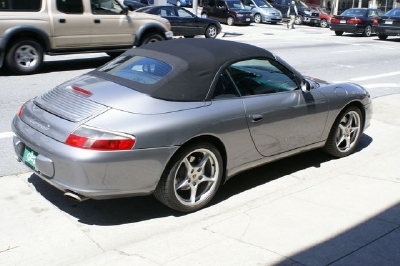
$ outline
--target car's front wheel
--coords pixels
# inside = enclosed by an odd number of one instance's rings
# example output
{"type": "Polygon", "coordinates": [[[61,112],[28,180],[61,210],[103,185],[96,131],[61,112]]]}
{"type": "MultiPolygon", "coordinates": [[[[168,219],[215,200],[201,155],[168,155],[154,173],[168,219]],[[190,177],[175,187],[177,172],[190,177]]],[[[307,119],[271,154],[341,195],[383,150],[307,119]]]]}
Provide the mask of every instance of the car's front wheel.
{"type": "Polygon", "coordinates": [[[227,25],[232,26],[233,26],[235,21],[233,17],[232,16],[228,16],[227,19],[227,25]]]}
{"type": "Polygon", "coordinates": [[[218,30],[216,26],[212,24],[208,26],[205,33],[205,37],[208,38],[216,38],[218,34],[218,30]]]}
{"type": "Polygon", "coordinates": [[[294,20],[295,25],[301,25],[303,22],[303,17],[301,15],[297,15],[299,16],[296,16],[295,21],[294,20]]]}
{"type": "Polygon", "coordinates": [[[210,202],[216,193],[221,182],[223,171],[223,161],[219,151],[212,145],[208,143],[198,143],[189,146],[180,151],[171,161],[166,168],[153,195],[161,202],[171,208],[183,212],[192,212],[200,209],[210,202]]]}
{"type": "Polygon", "coordinates": [[[344,32],[342,31],[335,31],[335,35],[340,36],[342,36],[344,32]]]}
{"type": "Polygon", "coordinates": [[[261,23],[262,21],[261,15],[259,14],[255,14],[254,17],[254,22],[257,23],[261,23]]]}
{"type": "Polygon", "coordinates": [[[144,45],[149,43],[161,41],[165,40],[165,38],[159,34],[157,33],[148,33],[144,35],[141,40],[140,45],[144,45]]]}
{"type": "Polygon", "coordinates": [[[36,40],[32,39],[19,39],[12,43],[10,48],[6,54],[6,63],[11,71],[17,74],[30,74],[35,72],[41,67],[43,60],[43,50],[42,46],[36,40]]]}
{"type": "Polygon", "coordinates": [[[328,27],[328,23],[326,19],[322,19],[320,22],[320,26],[323,28],[327,28],[328,27]]]}
{"type": "Polygon", "coordinates": [[[371,25],[367,25],[365,29],[364,28],[363,36],[368,37],[370,37],[372,33],[372,29],[371,25]]]}
{"type": "Polygon", "coordinates": [[[338,158],[346,156],[353,152],[359,141],[362,133],[363,125],[362,115],[360,110],[356,107],[349,107],[339,115],[334,124],[330,132],[324,148],[327,153],[333,156],[338,158]]]}
{"type": "Polygon", "coordinates": [[[208,15],[205,13],[201,13],[201,17],[204,18],[208,18],[208,15]]]}

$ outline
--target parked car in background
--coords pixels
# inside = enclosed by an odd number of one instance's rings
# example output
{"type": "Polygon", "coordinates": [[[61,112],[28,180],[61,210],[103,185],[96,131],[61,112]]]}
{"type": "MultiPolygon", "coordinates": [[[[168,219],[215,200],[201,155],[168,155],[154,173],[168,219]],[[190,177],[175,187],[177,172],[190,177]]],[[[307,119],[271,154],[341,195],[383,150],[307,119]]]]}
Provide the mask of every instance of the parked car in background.
{"type": "Polygon", "coordinates": [[[124,0],[123,3],[124,6],[128,7],[130,11],[136,10],[136,9],[147,6],[154,5],[154,0],[124,0]]]}
{"type": "MultiPolygon", "coordinates": [[[[298,12],[299,16],[296,16],[295,23],[297,25],[303,24],[312,25],[319,25],[320,22],[319,13],[318,11],[312,9],[305,3],[303,1],[297,0],[295,2],[298,12]]],[[[287,12],[290,4],[292,0],[271,0],[272,2],[272,6],[277,9],[282,13],[283,18],[287,18],[287,12]]]]}
{"type": "Polygon", "coordinates": [[[207,38],[215,38],[221,31],[221,26],[218,21],[205,18],[198,17],[194,14],[185,8],[171,5],[165,6],[149,6],[141,8],[136,10],[136,12],[139,12],[151,14],[158,15],[169,20],[171,24],[171,29],[173,32],[174,36],[183,36],[187,38],[192,38],[196,35],[203,35],[207,38]]]}
{"type": "Polygon", "coordinates": [[[192,5],[192,0],[167,0],[167,3],[178,6],[191,7],[192,5]]]}
{"type": "Polygon", "coordinates": [[[328,28],[330,26],[331,20],[331,16],[329,11],[325,8],[318,5],[309,5],[310,8],[315,10],[319,12],[320,24],[320,26],[324,28],[328,28]]]}
{"type": "Polygon", "coordinates": [[[379,39],[384,40],[388,38],[388,36],[399,36],[400,34],[400,8],[394,8],[382,16],[377,18],[375,18],[373,25],[373,29],[378,36],[379,39]]]}
{"type": "Polygon", "coordinates": [[[331,19],[330,29],[335,32],[336,35],[341,36],[344,32],[353,33],[360,33],[364,36],[369,37],[373,33],[373,27],[374,19],[380,16],[384,16],[384,12],[379,9],[373,8],[352,8],[345,10],[342,14],[333,16],[331,19]]]}
{"type": "Polygon", "coordinates": [[[246,10],[244,6],[240,0],[205,0],[203,4],[201,15],[204,18],[209,18],[214,19],[231,26],[239,24],[244,25],[250,25],[253,20],[253,16],[251,11],[246,10]]]}
{"type": "Polygon", "coordinates": [[[17,158],[36,174],[31,178],[41,178],[63,192],[65,196],[80,201],[88,198],[101,199],[147,195],[153,194],[160,202],[173,209],[183,212],[193,212],[205,207],[213,198],[221,185],[240,172],[305,151],[320,148],[333,157],[340,158],[351,154],[355,150],[364,131],[370,124],[373,109],[370,95],[362,86],[352,83],[331,84],[314,78],[304,76],[278,56],[264,49],[244,43],[217,39],[196,38],[190,39],[181,38],[170,41],[158,42],[131,49],[103,66],[66,82],[24,103],[12,121],[13,145],[17,158]]]}
{"type": "Polygon", "coordinates": [[[281,12],[273,7],[270,3],[265,0],[241,0],[241,1],[245,7],[245,9],[251,11],[253,15],[253,19],[255,23],[267,23],[276,24],[282,20],[282,16],[281,12]]]}

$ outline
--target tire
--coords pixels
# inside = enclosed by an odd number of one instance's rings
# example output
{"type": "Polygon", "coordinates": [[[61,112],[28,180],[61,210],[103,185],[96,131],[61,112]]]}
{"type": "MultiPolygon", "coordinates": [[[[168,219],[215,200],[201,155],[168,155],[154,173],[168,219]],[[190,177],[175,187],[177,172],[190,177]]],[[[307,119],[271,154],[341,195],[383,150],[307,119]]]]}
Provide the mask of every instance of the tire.
{"type": "Polygon", "coordinates": [[[9,50],[7,51],[5,60],[7,65],[11,71],[17,74],[31,74],[37,71],[42,65],[44,55],[42,45],[33,39],[19,39],[12,43],[9,50]]]}
{"type": "Polygon", "coordinates": [[[303,22],[303,17],[301,15],[297,15],[299,16],[296,16],[294,23],[296,25],[301,25],[303,22]]]}
{"type": "Polygon", "coordinates": [[[235,22],[233,17],[232,16],[228,16],[226,21],[227,23],[227,25],[232,26],[236,23],[233,22],[235,22]]]}
{"type": "Polygon", "coordinates": [[[388,35],[380,34],[379,33],[378,38],[381,40],[386,40],[388,37],[388,35]]]}
{"type": "Polygon", "coordinates": [[[372,33],[372,29],[371,25],[367,25],[362,34],[364,37],[370,37],[372,33]]]}
{"type": "Polygon", "coordinates": [[[327,28],[328,27],[328,23],[326,19],[322,19],[320,22],[320,26],[323,28],[327,28]]]}
{"type": "Polygon", "coordinates": [[[205,13],[201,13],[201,17],[204,18],[208,18],[208,15],[205,13]]]}
{"type": "Polygon", "coordinates": [[[261,23],[262,22],[262,18],[260,14],[255,14],[254,17],[254,22],[257,23],[261,23]]]}
{"type": "Polygon", "coordinates": [[[212,24],[210,25],[206,28],[205,35],[206,38],[211,38],[215,39],[216,38],[218,34],[218,30],[216,26],[217,25],[212,24]]]}
{"type": "Polygon", "coordinates": [[[340,113],[332,127],[327,140],[325,144],[324,150],[329,154],[337,158],[345,157],[346,156],[353,152],[359,141],[362,133],[363,125],[363,121],[361,112],[359,108],[353,106],[346,109],[340,113]]]}
{"type": "Polygon", "coordinates": [[[143,36],[140,42],[140,46],[143,45],[154,42],[160,41],[164,41],[165,39],[164,37],[157,33],[148,33],[144,35],[143,36]]]}
{"type": "Polygon", "coordinates": [[[335,31],[335,35],[340,36],[342,36],[344,32],[342,31],[335,31]]]}
{"type": "Polygon", "coordinates": [[[212,145],[208,143],[197,143],[184,148],[175,156],[172,159],[166,168],[153,195],[162,203],[171,208],[181,212],[192,212],[200,209],[210,202],[216,193],[221,182],[223,171],[223,161],[219,151],[212,145]]]}

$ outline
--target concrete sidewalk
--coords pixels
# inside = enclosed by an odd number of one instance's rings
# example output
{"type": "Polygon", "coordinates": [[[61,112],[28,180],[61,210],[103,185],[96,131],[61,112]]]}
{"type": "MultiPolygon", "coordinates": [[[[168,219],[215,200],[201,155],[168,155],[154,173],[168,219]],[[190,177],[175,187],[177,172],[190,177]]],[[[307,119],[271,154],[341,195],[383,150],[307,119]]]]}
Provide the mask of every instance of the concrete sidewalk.
{"type": "Polygon", "coordinates": [[[140,265],[151,266],[186,265],[342,265],[400,265],[400,139],[400,94],[395,94],[373,99],[374,113],[372,124],[363,136],[357,152],[346,158],[333,159],[318,150],[289,158],[240,174],[223,186],[210,206],[195,213],[183,215],[169,210],[151,197],[147,197],[102,201],[88,201],[78,204],[62,197],[62,193],[50,187],[30,173],[0,178],[1,193],[0,198],[0,265],[140,265]]]}

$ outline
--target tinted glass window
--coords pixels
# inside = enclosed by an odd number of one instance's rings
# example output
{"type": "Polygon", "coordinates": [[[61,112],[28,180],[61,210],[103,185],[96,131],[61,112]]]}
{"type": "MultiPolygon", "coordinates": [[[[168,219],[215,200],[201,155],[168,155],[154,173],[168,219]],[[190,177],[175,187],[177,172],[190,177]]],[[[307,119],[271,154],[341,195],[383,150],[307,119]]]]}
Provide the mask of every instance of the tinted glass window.
{"type": "Polygon", "coordinates": [[[234,98],[239,97],[239,94],[237,90],[231,80],[228,74],[224,71],[220,75],[216,84],[214,92],[213,99],[219,99],[234,98]]]}
{"type": "Polygon", "coordinates": [[[0,11],[25,11],[36,12],[40,10],[41,8],[41,0],[0,0],[0,11]]]}
{"type": "Polygon", "coordinates": [[[275,60],[263,59],[252,59],[250,60],[241,61],[234,64],[229,67],[229,72],[240,92],[243,96],[252,95],[256,95],[292,91],[298,88],[295,78],[292,72],[275,60]]]}
{"type": "Polygon", "coordinates": [[[58,10],[63,13],[70,14],[82,14],[83,12],[83,7],[82,0],[56,0],[56,4],[57,10],[58,10]]]}
{"type": "Polygon", "coordinates": [[[164,62],[154,59],[146,57],[136,56],[129,56],[121,56],[115,59],[108,63],[104,66],[98,69],[98,71],[103,72],[119,77],[129,80],[144,84],[154,84],[160,80],[172,70],[172,67],[168,64],[164,62]]]}

